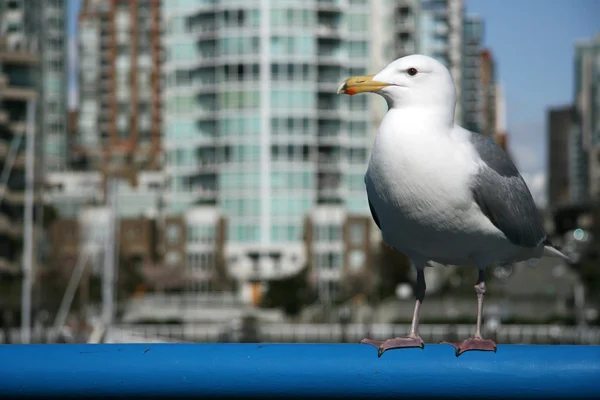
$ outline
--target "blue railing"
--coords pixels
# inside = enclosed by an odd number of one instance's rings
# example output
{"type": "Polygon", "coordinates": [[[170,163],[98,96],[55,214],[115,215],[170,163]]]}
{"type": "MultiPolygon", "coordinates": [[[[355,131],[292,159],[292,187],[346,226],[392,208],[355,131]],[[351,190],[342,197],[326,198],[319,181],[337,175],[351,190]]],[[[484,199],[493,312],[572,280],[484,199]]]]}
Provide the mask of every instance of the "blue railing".
{"type": "Polygon", "coordinates": [[[497,352],[468,352],[456,358],[453,347],[442,345],[426,345],[425,349],[405,349],[388,351],[379,359],[376,349],[368,345],[348,344],[114,344],[110,345],[0,345],[0,398],[31,397],[156,397],[173,398],[184,397],[207,398],[391,398],[414,399],[424,398],[499,399],[523,398],[532,399],[569,399],[600,398],[600,346],[547,346],[499,345],[497,352]]]}

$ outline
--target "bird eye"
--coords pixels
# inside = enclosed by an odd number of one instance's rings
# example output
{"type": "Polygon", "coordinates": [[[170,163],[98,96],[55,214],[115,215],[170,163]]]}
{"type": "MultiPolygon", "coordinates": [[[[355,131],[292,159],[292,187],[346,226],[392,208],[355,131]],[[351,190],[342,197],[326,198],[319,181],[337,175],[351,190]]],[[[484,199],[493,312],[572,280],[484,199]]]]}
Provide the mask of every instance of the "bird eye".
{"type": "Polygon", "coordinates": [[[415,76],[418,72],[419,71],[415,68],[409,68],[407,71],[407,73],[411,76],[415,76]]]}

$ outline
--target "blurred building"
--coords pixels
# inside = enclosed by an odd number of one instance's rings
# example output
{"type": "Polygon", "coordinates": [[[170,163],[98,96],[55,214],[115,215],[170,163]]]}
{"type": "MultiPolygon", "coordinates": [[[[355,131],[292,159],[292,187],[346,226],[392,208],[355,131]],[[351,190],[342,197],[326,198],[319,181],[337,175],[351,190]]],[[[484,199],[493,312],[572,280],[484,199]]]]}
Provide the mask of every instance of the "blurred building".
{"type": "Polygon", "coordinates": [[[324,206],[315,209],[307,216],[305,228],[306,251],[309,259],[313,260],[311,275],[316,280],[321,300],[325,303],[337,300],[345,293],[357,294],[361,293],[366,294],[371,292],[377,275],[373,258],[374,252],[373,245],[370,239],[371,230],[375,229],[370,216],[349,215],[344,210],[334,206],[324,206]]]}
{"type": "Polygon", "coordinates": [[[483,113],[483,94],[481,82],[481,60],[480,56],[483,43],[483,35],[484,27],[482,19],[477,16],[466,16],[463,21],[463,44],[462,103],[462,126],[474,132],[481,132],[483,113]]]}
{"type": "MultiPolygon", "coordinates": [[[[117,265],[121,273],[135,272],[140,274],[139,283],[141,290],[149,289],[160,290],[190,290],[202,292],[228,288],[229,279],[224,262],[224,252],[225,220],[211,210],[207,212],[201,208],[188,209],[182,217],[152,218],[144,216],[127,216],[119,219],[117,231],[118,243],[117,249],[118,261],[117,265]],[[165,228],[161,229],[160,224],[164,224],[165,228]]],[[[108,225],[108,217],[109,209],[105,206],[90,206],[81,210],[77,216],[58,219],[51,225],[50,234],[53,249],[51,265],[58,268],[72,268],[83,253],[88,257],[89,272],[101,276],[104,263],[105,247],[108,225]]]]}
{"type": "Polygon", "coordinates": [[[577,42],[575,48],[575,89],[574,100],[576,112],[576,122],[571,137],[570,163],[571,202],[576,203],[581,203],[591,199],[598,199],[600,195],[600,65],[600,34],[594,38],[577,42]]]}
{"type": "MultiPolygon", "coordinates": [[[[393,54],[387,62],[390,62],[397,58],[416,53],[428,55],[443,63],[450,71],[454,79],[457,92],[456,118],[457,124],[462,124],[463,114],[462,108],[463,104],[462,96],[463,86],[462,76],[463,66],[463,25],[464,13],[463,0],[400,0],[394,2],[395,11],[392,15],[389,11],[389,5],[380,8],[382,15],[381,21],[390,15],[394,17],[390,27],[395,31],[395,35],[387,35],[393,50],[393,54]]],[[[387,51],[390,46],[383,43],[376,43],[377,46],[383,46],[382,51],[387,51]]]]}
{"type": "Polygon", "coordinates": [[[99,205],[103,202],[102,193],[102,177],[99,171],[79,171],[74,170],[67,172],[50,173],[46,174],[46,188],[44,195],[46,203],[53,204],[60,218],[76,218],[85,206],[99,205]]]}
{"type": "MultiPolygon", "coordinates": [[[[301,2],[254,0],[239,2],[137,0],[83,1],[79,24],[79,63],[80,101],[72,162],[77,172],[52,175],[50,194],[58,202],[61,216],[77,221],[82,238],[88,229],[103,227],[104,191],[107,177],[127,178],[117,183],[117,210],[121,221],[150,221],[155,232],[145,248],[151,264],[192,270],[197,291],[226,286],[228,279],[238,280],[241,293],[256,292],[262,281],[290,276],[308,265],[322,296],[333,300],[345,291],[367,292],[372,284],[368,278],[372,250],[370,244],[374,231],[364,191],[364,174],[378,118],[370,106],[379,99],[368,96],[347,97],[335,94],[338,84],[349,75],[363,75],[402,55],[418,52],[432,55],[450,68],[458,88],[457,121],[462,120],[463,62],[463,0],[397,1],[392,14],[383,0],[316,0],[301,2]],[[82,228],[82,212],[95,221],[82,228]],[[396,35],[383,31],[388,26],[396,35]]],[[[479,40],[472,38],[471,87],[478,80],[484,94],[481,76],[491,69],[479,69],[479,40]]]]}
{"type": "Polygon", "coordinates": [[[490,137],[494,139],[496,132],[496,108],[497,104],[496,91],[497,86],[496,75],[496,64],[490,49],[483,49],[480,53],[480,74],[481,96],[481,108],[482,116],[481,120],[480,133],[490,137]]]}
{"type": "MultiPolygon", "coordinates": [[[[37,82],[38,75],[37,70],[39,57],[32,49],[31,41],[22,41],[19,46],[0,35],[0,163],[3,167],[0,179],[0,273],[19,273],[21,268],[21,262],[23,247],[23,226],[25,193],[25,161],[27,112],[28,104],[39,98],[37,82]]],[[[40,200],[37,195],[33,201],[40,200]]]]}
{"type": "MultiPolygon", "coordinates": [[[[337,85],[347,76],[368,73],[372,43],[369,38],[371,9],[368,1],[325,1],[287,2],[254,0],[243,2],[162,2],[165,38],[164,145],[166,153],[166,171],[172,178],[166,194],[168,214],[178,215],[194,205],[201,204],[222,211],[228,222],[226,249],[228,269],[233,277],[243,283],[274,279],[295,273],[310,262],[303,236],[305,216],[323,206],[350,215],[368,215],[363,178],[374,130],[366,96],[347,97],[336,95],[337,85]]],[[[343,264],[329,257],[322,270],[341,269],[343,264]]],[[[334,217],[328,223],[325,212],[323,224],[336,225],[341,231],[345,222],[334,217]]],[[[343,247],[337,247],[336,257],[343,257],[343,247]]]]}
{"type": "Polygon", "coordinates": [[[118,219],[115,240],[118,271],[134,268],[143,274],[140,283],[157,290],[206,290],[226,287],[229,281],[224,261],[225,219],[213,206],[205,207],[193,201],[181,213],[172,213],[164,208],[168,204],[170,171],[162,166],[162,143],[161,68],[162,63],[161,2],[156,0],[120,1],[87,0],[83,2],[79,19],[79,110],[69,115],[72,142],[71,171],[48,174],[46,196],[56,207],[59,217],[52,225],[52,265],[72,266],[82,255],[88,256],[90,271],[101,275],[107,248],[110,212],[107,202],[108,182],[116,193],[115,213],[118,219]],[[72,234],[60,235],[64,231],[72,234]]]}
{"type": "Polygon", "coordinates": [[[89,171],[90,167],[89,158],[85,156],[85,153],[77,146],[78,138],[78,121],[79,113],[78,109],[68,111],[68,117],[67,134],[69,138],[69,171],[89,171]]]}
{"type": "Polygon", "coordinates": [[[103,179],[114,176],[125,178],[135,187],[137,171],[157,171],[160,167],[161,118],[160,75],[161,55],[160,0],[140,0],[136,1],[114,0],[84,0],[79,19],[79,95],[78,134],[74,149],[88,159],[92,169],[102,171],[103,179]]]}
{"type": "Polygon", "coordinates": [[[547,111],[547,142],[548,148],[547,153],[548,159],[547,163],[548,167],[548,205],[552,210],[570,204],[569,158],[569,139],[572,132],[574,111],[571,105],[557,108],[553,108],[547,111]]]}
{"type": "MultiPolygon", "coordinates": [[[[161,169],[161,133],[160,64],[161,60],[160,29],[160,0],[127,1],[123,0],[83,0],[79,17],[78,46],[79,110],[68,114],[68,132],[70,148],[69,171],[47,174],[45,196],[56,208],[59,217],[52,229],[71,226],[73,231],[80,233],[79,238],[92,238],[90,246],[85,239],[78,240],[77,253],[90,253],[92,269],[101,268],[103,261],[99,254],[106,251],[106,236],[109,211],[106,206],[108,181],[114,179],[113,187],[116,192],[116,214],[119,219],[118,225],[140,233],[144,245],[131,245],[122,236],[118,245],[120,258],[128,261],[133,258],[154,262],[163,255],[156,251],[159,233],[149,235],[145,234],[158,225],[166,177],[161,169]],[[94,224],[83,224],[91,218],[94,224]],[[90,234],[90,229],[97,231],[95,236],[90,234]],[[134,254],[129,250],[132,246],[136,249],[134,254]]],[[[62,253],[72,251],[72,242],[53,239],[53,259],[60,258],[62,253]]]]}
{"type": "Polygon", "coordinates": [[[68,166],[67,105],[67,56],[66,15],[67,11],[66,0],[0,0],[0,35],[4,35],[8,45],[13,49],[25,48],[27,41],[35,46],[31,50],[39,55],[37,87],[40,98],[37,108],[38,116],[39,135],[36,141],[38,155],[36,168],[41,177],[46,172],[53,172],[66,170],[68,166]]]}

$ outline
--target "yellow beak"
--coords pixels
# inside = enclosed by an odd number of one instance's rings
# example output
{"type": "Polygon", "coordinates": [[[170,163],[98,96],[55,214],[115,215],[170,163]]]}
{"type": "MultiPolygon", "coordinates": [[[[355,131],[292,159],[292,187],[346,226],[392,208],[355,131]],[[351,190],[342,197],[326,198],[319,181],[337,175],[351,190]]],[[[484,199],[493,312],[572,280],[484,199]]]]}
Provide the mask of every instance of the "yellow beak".
{"type": "Polygon", "coordinates": [[[375,92],[379,90],[384,87],[389,86],[389,84],[383,82],[373,81],[373,77],[376,75],[369,75],[367,76],[356,76],[349,78],[340,85],[337,92],[339,94],[344,94],[353,95],[358,93],[371,92],[375,92]]]}

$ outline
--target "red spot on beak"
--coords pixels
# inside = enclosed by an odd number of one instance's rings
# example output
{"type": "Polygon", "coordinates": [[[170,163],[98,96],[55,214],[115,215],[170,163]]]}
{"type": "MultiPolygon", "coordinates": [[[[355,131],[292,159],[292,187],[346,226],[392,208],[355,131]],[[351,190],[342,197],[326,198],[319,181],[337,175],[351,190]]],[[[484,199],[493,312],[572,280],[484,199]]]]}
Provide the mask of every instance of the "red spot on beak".
{"type": "Polygon", "coordinates": [[[355,95],[357,93],[355,89],[351,88],[349,89],[347,89],[346,92],[348,95],[355,95]]]}

